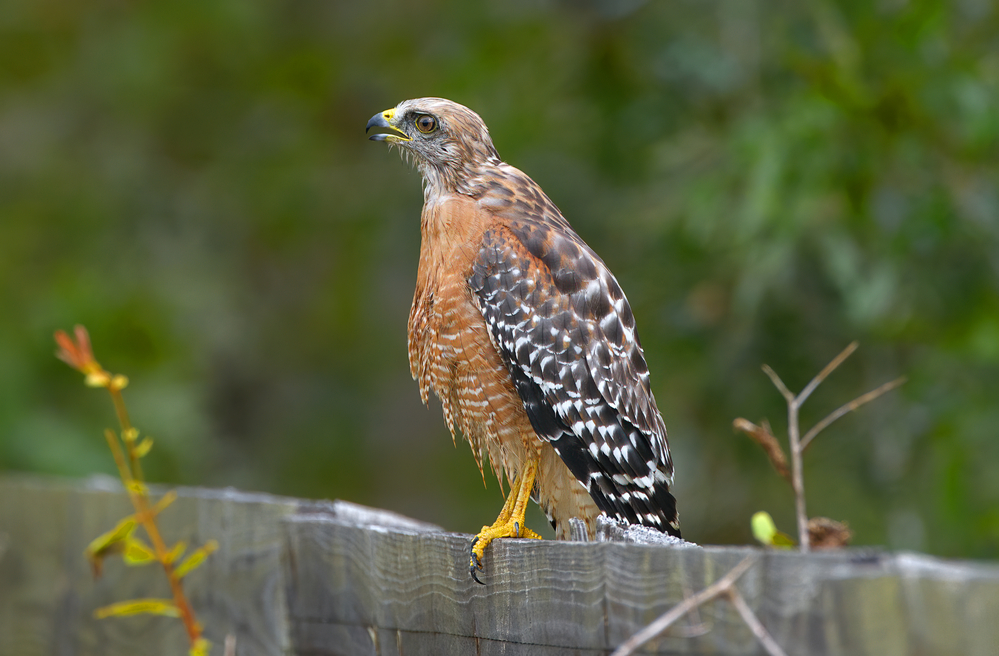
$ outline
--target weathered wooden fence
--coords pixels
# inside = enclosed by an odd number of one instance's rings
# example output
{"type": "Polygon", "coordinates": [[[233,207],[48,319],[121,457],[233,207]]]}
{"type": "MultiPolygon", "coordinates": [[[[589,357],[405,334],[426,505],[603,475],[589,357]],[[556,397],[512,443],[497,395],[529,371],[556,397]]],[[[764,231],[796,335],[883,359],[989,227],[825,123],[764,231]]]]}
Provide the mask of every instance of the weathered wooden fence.
{"type": "MultiPolygon", "coordinates": [[[[604,655],[667,609],[716,580],[752,550],[745,548],[673,548],[614,542],[499,541],[486,556],[486,587],[472,583],[466,570],[468,537],[396,515],[341,502],[312,502],[227,490],[179,489],[180,499],[159,517],[167,539],[199,543],[214,537],[221,545],[209,562],[186,579],[187,591],[219,655],[225,634],[236,634],[239,656],[260,654],[461,655],[469,654],[604,655]]],[[[850,550],[825,555],[766,551],[737,585],[759,618],[789,654],[980,654],[999,655],[999,565],[946,561],[914,554],[850,550]]],[[[94,608],[134,597],[168,596],[163,574],[151,567],[129,568],[117,560],[108,561],[103,577],[95,582],[83,554],[86,544],[131,511],[118,486],[103,479],[85,482],[0,477],[0,656],[187,654],[180,621],[152,615],[94,620],[94,608]]],[[[667,636],[647,645],[645,654],[760,654],[756,640],[727,601],[719,600],[700,608],[700,618],[711,630],[696,637],[667,636]]]]}

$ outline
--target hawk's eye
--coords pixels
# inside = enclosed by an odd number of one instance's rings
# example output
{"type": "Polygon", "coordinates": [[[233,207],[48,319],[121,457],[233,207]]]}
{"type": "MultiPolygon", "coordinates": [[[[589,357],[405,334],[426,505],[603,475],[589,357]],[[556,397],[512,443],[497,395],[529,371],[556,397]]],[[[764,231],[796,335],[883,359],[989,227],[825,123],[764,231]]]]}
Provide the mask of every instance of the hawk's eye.
{"type": "Polygon", "coordinates": [[[416,125],[419,131],[426,134],[434,131],[437,127],[437,121],[433,116],[427,115],[421,115],[416,120],[416,125]]]}

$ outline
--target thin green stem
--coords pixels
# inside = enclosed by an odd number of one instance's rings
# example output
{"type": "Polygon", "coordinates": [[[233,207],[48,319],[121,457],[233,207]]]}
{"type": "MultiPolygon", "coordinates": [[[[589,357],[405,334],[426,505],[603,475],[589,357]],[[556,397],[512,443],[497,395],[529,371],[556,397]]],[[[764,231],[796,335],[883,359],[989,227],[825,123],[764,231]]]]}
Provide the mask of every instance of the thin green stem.
{"type": "Polygon", "coordinates": [[[127,490],[130,490],[132,479],[124,454],[118,441],[118,437],[112,429],[105,429],[105,437],[119,471],[122,480],[125,485],[127,490]]]}
{"type": "MultiPolygon", "coordinates": [[[[173,563],[169,559],[169,552],[156,524],[155,511],[150,508],[149,497],[142,479],[140,460],[135,451],[135,440],[122,438],[127,452],[128,461],[119,443],[119,438],[110,430],[106,430],[105,435],[136,513],[137,520],[141,523],[149,537],[157,558],[164,570],[170,586],[174,603],[179,612],[192,645],[201,637],[201,628],[196,620],[192,609],[184,594],[181,579],[175,575],[173,563]]],[[[133,430],[121,391],[109,384],[107,388],[112,397],[123,435],[133,430]]]]}
{"type": "Polygon", "coordinates": [[[135,440],[128,438],[129,433],[134,431],[124,400],[121,390],[114,387],[112,378],[112,384],[108,386],[108,390],[111,396],[119,422],[121,426],[123,441],[125,444],[132,476],[136,480],[140,482],[144,480],[140,459],[135,451],[135,440]]]}

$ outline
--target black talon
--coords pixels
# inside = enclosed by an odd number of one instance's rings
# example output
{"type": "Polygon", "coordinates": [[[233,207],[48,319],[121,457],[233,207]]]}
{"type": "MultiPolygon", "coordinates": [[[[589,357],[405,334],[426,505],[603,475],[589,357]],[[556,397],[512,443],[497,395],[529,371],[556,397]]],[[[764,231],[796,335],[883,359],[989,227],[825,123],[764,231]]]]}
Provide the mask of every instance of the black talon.
{"type": "Polygon", "coordinates": [[[515,533],[517,538],[520,538],[520,529],[519,522],[515,522],[515,533]]]}
{"type": "Polygon", "coordinates": [[[477,570],[482,571],[483,567],[480,558],[474,553],[474,548],[479,539],[477,535],[471,542],[469,549],[470,551],[470,574],[474,581],[482,585],[486,585],[481,582],[477,576],[477,570]]]}

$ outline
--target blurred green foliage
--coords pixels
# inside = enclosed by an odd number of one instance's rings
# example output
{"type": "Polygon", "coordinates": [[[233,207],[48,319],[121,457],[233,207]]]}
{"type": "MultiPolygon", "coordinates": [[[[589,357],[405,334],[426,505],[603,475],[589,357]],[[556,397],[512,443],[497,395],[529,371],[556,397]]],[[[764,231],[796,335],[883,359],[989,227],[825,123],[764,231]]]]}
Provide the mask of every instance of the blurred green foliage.
{"type": "Polygon", "coordinates": [[[453,447],[436,404],[424,409],[408,370],[405,332],[418,255],[419,175],[363,135],[366,118],[406,98],[439,94],[469,105],[486,119],[502,157],[534,177],[617,275],[634,306],[660,406],[669,426],[684,535],[698,542],[749,542],[752,512],[768,509],[783,530],[793,531],[791,495],[756,446],[731,430],[732,418],[769,419],[784,432],[784,401],[759,369],[765,361],[797,390],[853,338],[862,348],[820,388],[803,410],[803,429],[841,403],[900,374],[911,382],[825,431],[806,455],[809,512],[849,521],[859,542],[958,556],[997,557],[999,547],[999,11],[988,0],[621,2],[327,2],[244,0],[110,1],[6,0],[0,12],[0,469],[77,475],[114,470],[100,431],[114,422],[109,410],[53,357],[52,330],[86,324],[101,363],[133,380],[126,393],[136,424],[157,439],[149,479],[351,499],[473,532],[494,517],[502,501],[493,478],[484,489],[467,446],[453,447]]]}

